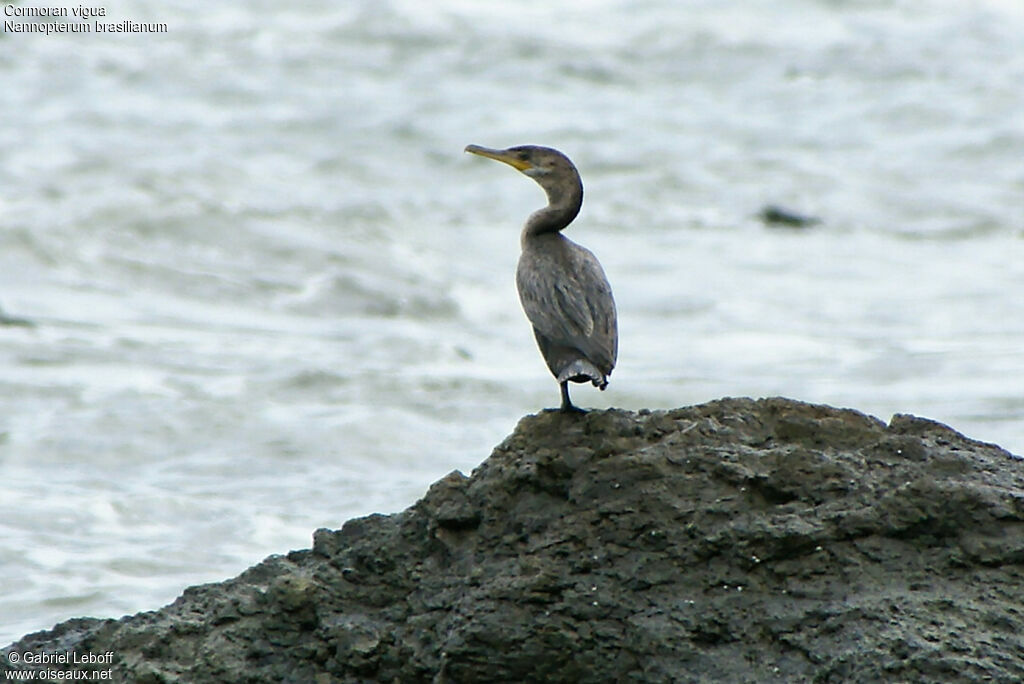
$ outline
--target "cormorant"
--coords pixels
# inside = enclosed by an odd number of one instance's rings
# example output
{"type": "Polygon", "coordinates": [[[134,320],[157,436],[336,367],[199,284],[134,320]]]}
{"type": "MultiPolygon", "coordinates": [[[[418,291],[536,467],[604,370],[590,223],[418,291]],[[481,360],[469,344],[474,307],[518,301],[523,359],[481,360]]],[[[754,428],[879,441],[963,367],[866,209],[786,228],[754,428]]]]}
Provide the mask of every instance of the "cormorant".
{"type": "Polygon", "coordinates": [[[604,391],[618,356],[616,310],[610,286],[600,264],[592,252],[564,237],[560,232],[573,221],[582,206],[583,188],[578,171],[568,157],[553,148],[537,146],[517,146],[502,150],[470,145],[464,151],[506,163],[535,180],[547,193],[548,205],[530,215],[521,233],[521,253],[516,274],[516,282],[522,306],[533,328],[537,344],[550,370],[561,386],[561,412],[580,412],[569,400],[568,382],[589,382],[604,391]]]}

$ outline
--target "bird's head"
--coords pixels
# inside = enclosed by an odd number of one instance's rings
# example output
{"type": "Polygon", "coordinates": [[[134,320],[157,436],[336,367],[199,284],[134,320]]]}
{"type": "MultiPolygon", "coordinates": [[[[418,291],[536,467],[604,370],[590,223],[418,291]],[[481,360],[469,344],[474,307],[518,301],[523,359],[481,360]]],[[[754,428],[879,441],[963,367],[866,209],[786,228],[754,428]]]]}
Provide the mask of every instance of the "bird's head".
{"type": "Polygon", "coordinates": [[[495,149],[469,144],[464,151],[503,162],[533,178],[545,188],[549,181],[568,178],[578,178],[578,173],[574,165],[564,154],[552,148],[532,145],[517,146],[505,149],[495,149]]]}
{"type": "Polygon", "coordinates": [[[561,230],[575,218],[581,207],[583,196],[583,186],[578,172],[567,156],[552,148],[531,145],[517,146],[506,149],[493,149],[469,144],[464,151],[506,163],[535,180],[547,194],[549,205],[531,215],[524,230],[529,233],[536,234],[561,230]]]}

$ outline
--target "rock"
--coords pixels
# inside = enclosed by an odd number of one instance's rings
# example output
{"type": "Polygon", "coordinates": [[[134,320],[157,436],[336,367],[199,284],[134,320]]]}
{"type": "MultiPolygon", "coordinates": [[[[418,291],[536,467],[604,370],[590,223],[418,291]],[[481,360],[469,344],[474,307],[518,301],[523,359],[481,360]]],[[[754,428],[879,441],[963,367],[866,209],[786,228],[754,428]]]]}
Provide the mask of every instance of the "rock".
{"type": "MultiPolygon", "coordinates": [[[[338,531],[317,530],[312,548],[266,559],[232,581],[189,588],[177,601],[159,611],[113,620],[77,619],[26,637],[3,652],[114,653],[113,680],[138,682],[735,682],[1024,681],[1024,463],[996,446],[974,441],[939,423],[899,414],[887,425],[861,413],[779,399],[728,399],[670,411],[597,411],[581,416],[547,412],[525,418],[469,478],[453,472],[404,513],[351,520],[338,531]]],[[[31,667],[0,658],[0,671],[31,667]]]]}

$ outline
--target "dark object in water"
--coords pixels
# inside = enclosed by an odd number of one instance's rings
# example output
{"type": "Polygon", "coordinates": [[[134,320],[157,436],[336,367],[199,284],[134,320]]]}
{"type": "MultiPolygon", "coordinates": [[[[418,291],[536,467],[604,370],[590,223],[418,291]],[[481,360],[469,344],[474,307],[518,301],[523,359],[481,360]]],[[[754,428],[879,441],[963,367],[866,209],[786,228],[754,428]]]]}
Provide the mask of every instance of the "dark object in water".
{"type": "Polygon", "coordinates": [[[816,217],[804,215],[778,205],[766,205],[758,215],[765,224],[770,225],[782,225],[792,227],[807,227],[821,223],[820,219],[816,217]]]}
{"type": "Polygon", "coordinates": [[[17,317],[7,315],[0,307],[0,326],[13,327],[25,327],[30,328],[35,327],[35,323],[28,319],[17,317]]]}

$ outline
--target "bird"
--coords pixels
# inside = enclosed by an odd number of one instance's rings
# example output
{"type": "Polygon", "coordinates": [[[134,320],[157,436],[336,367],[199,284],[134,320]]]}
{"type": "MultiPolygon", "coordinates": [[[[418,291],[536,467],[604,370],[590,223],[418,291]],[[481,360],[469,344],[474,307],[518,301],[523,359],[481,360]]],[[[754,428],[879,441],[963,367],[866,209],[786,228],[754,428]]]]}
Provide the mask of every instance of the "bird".
{"type": "Polygon", "coordinates": [[[616,308],[610,284],[598,260],[590,250],[566,238],[561,232],[576,218],[582,205],[583,187],[580,175],[572,161],[563,153],[550,147],[526,145],[497,149],[468,144],[466,152],[505,163],[536,181],[547,195],[548,205],[530,214],[521,232],[521,252],[516,271],[516,283],[522,307],[532,327],[537,344],[550,371],[560,385],[561,399],[560,411],[564,413],[584,413],[570,400],[568,383],[590,383],[604,391],[617,359],[618,341],[616,308]]]}

